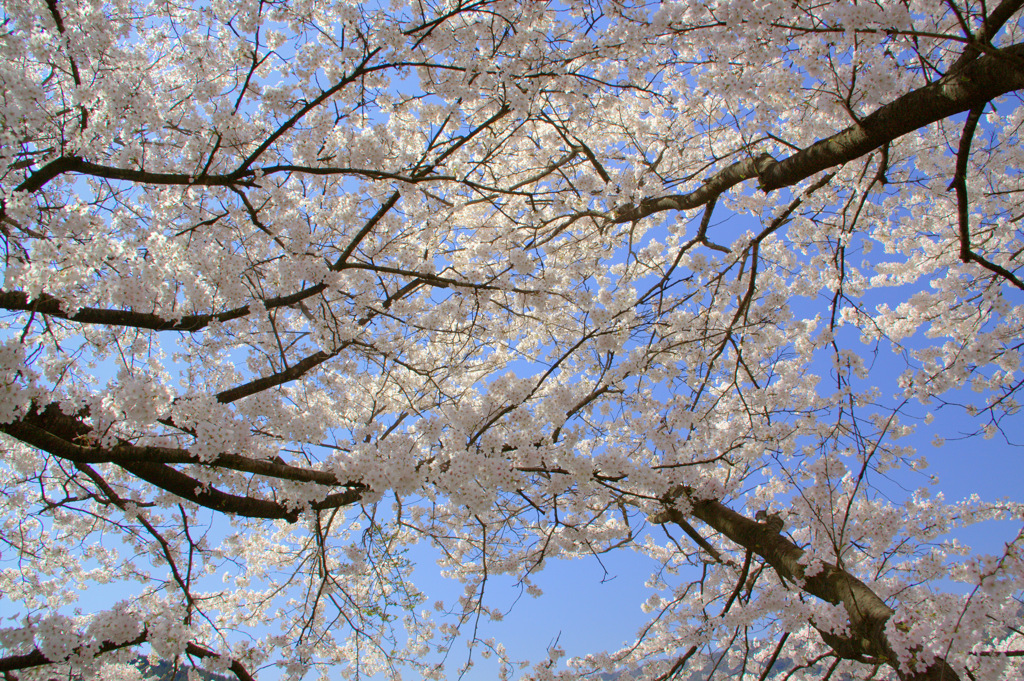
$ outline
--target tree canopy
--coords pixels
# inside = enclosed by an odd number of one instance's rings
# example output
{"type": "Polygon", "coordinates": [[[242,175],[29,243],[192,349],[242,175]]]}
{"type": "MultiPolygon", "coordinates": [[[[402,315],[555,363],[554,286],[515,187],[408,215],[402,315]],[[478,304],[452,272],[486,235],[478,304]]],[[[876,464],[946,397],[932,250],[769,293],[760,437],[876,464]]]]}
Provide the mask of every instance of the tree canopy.
{"type": "Polygon", "coordinates": [[[1018,436],[1024,329],[1024,3],[1020,0],[726,0],[684,1],[343,0],[2,0],[0,36],[0,227],[5,259],[0,304],[0,605],[0,667],[5,679],[127,678],[138,654],[250,679],[392,677],[455,678],[463,661],[443,654],[461,633],[512,677],[572,678],[614,673],[646,678],[1005,680],[1024,677],[1024,534],[992,554],[970,549],[955,532],[980,522],[1024,519],[1021,501],[946,497],[927,481],[926,441],[944,418],[967,418],[977,448],[1018,436]],[[557,652],[521,667],[480,623],[503,614],[486,599],[488,579],[511,578],[532,594],[545,564],[614,551],[639,551],[658,563],[644,607],[650,618],[629,645],[562,664],[557,652]],[[409,549],[429,545],[465,595],[432,608],[409,549]],[[80,595],[90,588],[117,595],[102,606],[80,595]]]}

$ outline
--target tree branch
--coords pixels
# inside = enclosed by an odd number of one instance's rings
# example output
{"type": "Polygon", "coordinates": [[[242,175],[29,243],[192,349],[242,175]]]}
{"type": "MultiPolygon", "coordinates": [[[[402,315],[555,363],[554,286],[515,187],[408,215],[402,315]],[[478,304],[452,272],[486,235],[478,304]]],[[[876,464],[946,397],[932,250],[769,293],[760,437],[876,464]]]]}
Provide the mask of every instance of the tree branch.
{"type": "Polygon", "coordinates": [[[973,37],[975,42],[968,45],[958,59],[949,69],[948,73],[955,73],[977,58],[981,51],[977,45],[989,45],[992,39],[1011,17],[1024,6],[1024,0],[1002,0],[998,6],[987,16],[980,30],[973,37]]]}
{"type": "Polygon", "coordinates": [[[983,104],[971,109],[966,120],[958,148],[955,174],[949,188],[955,189],[957,200],[958,228],[960,245],[960,258],[963,263],[974,262],[1014,284],[1018,288],[1024,290],[1024,283],[1012,272],[980,255],[972,249],[969,224],[969,201],[966,180],[968,162],[974,133],[983,111],[983,104]]]}
{"type": "Polygon", "coordinates": [[[783,580],[799,585],[804,592],[836,605],[843,605],[849,617],[851,636],[847,638],[828,636],[825,642],[844,658],[870,657],[882,659],[896,671],[902,681],[959,681],[959,675],[942,659],[934,661],[922,673],[902,669],[885,633],[885,628],[894,611],[865,584],[843,569],[830,565],[823,565],[812,575],[807,574],[807,566],[801,563],[804,552],[787,538],[776,532],[770,524],[757,522],[734,511],[718,501],[696,498],[688,488],[679,487],[663,499],[663,510],[651,518],[651,522],[685,521],[685,515],[675,507],[675,501],[682,498],[689,502],[692,514],[737,544],[755,553],[772,566],[783,580]]]}
{"type": "Polygon", "coordinates": [[[222,454],[207,462],[187,450],[150,446],[137,446],[123,442],[109,448],[90,445],[92,428],[77,416],[68,416],[55,404],[48,404],[41,410],[34,408],[25,416],[0,426],[0,430],[25,443],[63,459],[79,464],[108,463],[114,464],[157,487],[199,505],[222,512],[249,517],[296,521],[301,511],[291,505],[255,497],[230,494],[211,487],[173,468],[170,464],[189,464],[214,468],[224,468],[272,478],[314,483],[324,487],[345,486],[345,490],[310,504],[314,511],[357,504],[367,488],[360,482],[340,482],[333,473],[301,468],[278,462],[252,459],[236,454],[222,454]]]}
{"type": "MultiPolygon", "coordinates": [[[[66,312],[60,299],[44,292],[31,299],[24,291],[0,291],[0,308],[15,311],[35,312],[58,318],[85,324],[108,325],[162,331],[198,332],[213,322],[225,322],[244,317],[252,312],[251,305],[246,305],[215,313],[182,316],[178,319],[164,317],[156,314],[122,310],[84,307],[73,313],[66,312]]],[[[320,283],[285,296],[275,297],[262,301],[267,310],[294,305],[326,290],[328,285],[320,283]]]]}
{"type": "Polygon", "coordinates": [[[631,222],[661,211],[691,209],[704,205],[739,182],[757,177],[762,190],[766,192],[793,185],[823,170],[849,162],[912,131],[981,105],[1004,94],[1024,87],[1024,69],[1006,68],[1006,60],[1024,59],[1024,42],[1001,49],[1000,56],[988,55],[979,58],[935,82],[906,94],[883,106],[856,124],[828,138],[821,140],[777,162],[767,154],[737,162],[718,172],[691,193],[646,199],[636,206],[620,206],[607,216],[615,223],[631,222]]]}
{"type": "MultiPolygon", "coordinates": [[[[31,652],[19,655],[12,655],[0,658],[0,672],[7,672],[33,668],[62,662],[65,660],[51,660],[36,647],[31,652]]],[[[144,643],[148,640],[149,634],[148,630],[144,629],[141,634],[131,640],[119,643],[108,641],[102,642],[95,651],[94,656],[144,643]]],[[[224,657],[209,649],[189,641],[186,647],[186,653],[201,658],[224,657]]],[[[240,681],[255,681],[242,664],[237,660],[231,659],[230,669],[240,681]]],[[[75,654],[80,653],[81,647],[75,650],[75,654]]]]}
{"type": "MultiPolygon", "coordinates": [[[[38,648],[34,648],[31,652],[19,655],[12,655],[0,658],[0,672],[6,672],[32,668],[50,664],[60,663],[65,660],[52,660],[45,656],[38,648]]],[[[96,650],[95,655],[101,654],[143,643],[148,639],[148,632],[144,629],[141,634],[133,639],[119,643],[108,641],[101,643],[96,650]]],[[[72,654],[79,652],[79,648],[72,654]]]]}
{"type": "Polygon", "coordinates": [[[216,395],[217,400],[222,403],[227,404],[251,395],[259,393],[281,384],[296,380],[317,366],[337,355],[348,344],[343,344],[340,349],[329,352],[319,351],[306,357],[294,365],[268,376],[261,377],[227,390],[222,391],[216,395]]]}
{"type": "MultiPolygon", "coordinates": [[[[215,657],[219,658],[223,656],[211,650],[191,642],[186,645],[186,653],[201,658],[215,657]]],[[[242,664],[237,660],[231,659],[229,668],[236,677],[241,681],[254,681],[254,679],[242,664]]]]}

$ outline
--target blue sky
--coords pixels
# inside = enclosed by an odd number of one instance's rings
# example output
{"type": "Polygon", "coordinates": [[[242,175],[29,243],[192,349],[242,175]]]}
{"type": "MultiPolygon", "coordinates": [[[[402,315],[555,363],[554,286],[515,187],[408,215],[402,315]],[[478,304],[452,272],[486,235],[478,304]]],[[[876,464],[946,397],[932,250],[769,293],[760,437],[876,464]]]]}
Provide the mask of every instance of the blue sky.
{"type": "MultiPolygon", "coordinates": [[[[481,621],[479,637],[494,638],[506,646],[512,659],[544,660],[547,648],[557,642],[570,657],[619,648],[633,640],[638,630],[650,617],[640,609],[650,592],[643,584],[657,564],[643,556],[624,549],[596,558],[550,560],[536,580],[545,593],[539,599],[524,595],[511,578],[494,577],[488,585],[488,605],[507,612],[503,622],[481,621]]],[[[876,475],[873,481],[896,505],[916,488],[924,486],[954,502],[975,493],[987,501],[1004,497],[1024,502],[1020,484],[1024,479],[1023,430],[1008,431],[986,441],[980,438],[960,439],[963,434],[976,430],[977,424],[959,409],[913,405],[909,411],[922,416],[931,409],[936,419],[929,425],[922,423],[908,441],[926,455],[931,466],[923,472],[897,470],[887,480],[876,475]],[[937,433],[947,441],[940,447],[933,446],[932,440],[937,433]],[[938,476],[939,484],[930,486],[930,475],[938,476]]],[[[421,544],[409,556],[418,563],[416,577],[429,605],[440,598],[450,602],[462,593],[462,586],[440,576],[434,551],[421,544]]],[[[1021,530],[1018,522],[988,522],[959,531],[955,535],[981,552],[997,552],[1021,530]]],[[[894,381],[903,364],[884,346],[876,359],[869,380],[876,381],[888,397],[897,391],[894,381]]],[[[120,595],[116,587],[98,585],[83,593],[79,606],[85,612],[106,607],[120,595]]],[[[758,225],[720,209],[716,216],[724,219],[713,236],[727,243],[747,225],[758,225]]],[[[476,666],[463,678],[482,681],[495,678],[496,663],[481,656],[479,650],[472,655],[476,666]]],[[[466,659],[465,637],[452,650],[446,664],[451,679],[466,659]]],[[[260,679],[275,679],[273,671],[260,673],[260,679]]],[[[905,292],[893,290],[893,300],[905,292]]],[[[660,528],[652,528],[656,536],[662,536],[660,528]]],[[[826,373],[829,369],[823,364],[819,371],[826,373]]],[[[889,297],[879,294],[879,302],[889,297]]]]}
{"type": "MultiPolygon", "coordinates": [[[[483,622],[480,637],[495,637],[507,646],[512,658],[544,659],[546,647],[557,642],[570,656],[617,648],[631,640],[648,617],[640,608],[649,593],[643,584],[655,564],[629,551],[618,551],[598,559],[552,560],[537,579],[545,594],[537,599],[523,595],[511,579],[494,578],[488,588],[489,604],[509,611],[503,623],[483,622]]],[[[932,410],[936,419],[931,425],[920,424],[918,432],[908,440],[929,458],[930,468],[922,473],[899,470],[888,481],[875,476],[875,482],[896,504],[913,489],[928,484],[928,475],[936,475],[940,482],[929,489],[945,494],[947,500],[959,500],[975,493],[987,501],[1005,497],[1024,502],[1024,451],[1018,445],[1024,442],[1024,430],[1018,427],[1005,433],[1014,443],[998,434],[992,440],[958,438],[976,428],[974,422],[957,409],[932,410]],[[942,435],[947,442],[941,448],[931,445],[934,434],[942,435]]],[[[420,546],[411,555],[418,563],[419,588],[426,593],[428,605],[439,598],[450,600],[461,594],[461,585],[440,577],[431,550],[420,546]]],[[[956,535],[982,552],[996,552],[1021,529],[1019,522],[989,522],[960,532],[956,535]]],[[[84,611],[109,605],[112,588],[95,587],[84,594],[80,604],[84,611]]],[[[716,213],[715,241],[730,242],[720,234],[742,231],[744,220],[733,217],[723,226],[724,208],[716,213]]],[[[495,679],[494,664],[474,654],[477,666],[464,677],[471,680],[495,679]]],[[[883,349],[871,377],[893,379],[889,364],[893,360],[883,349]]],[[[466,659],[466,649],[456,646],[446,666],[453,671],[466,659]]],[[[923,415],[930,408],[917,405],[912,410],[923,415]]],[[[275,678],[272,673],[259,678],[275,678]]]]}
{"type": "MultiPolygon", "coordinates": [[[[488,586],[489,605],[497,607],[515,603],[501,623],[482,622],[479,634],[481,638],[495,637],[507,647],[511,657],[543,661],[547,647],[556,642],[571,656],[616,649],[631,642],[650,616],[640,610],[650,592],[643,584],[657,564],[632,551],[621,550],[597,559],[551,560],[536,580],[545,593],[537,599],[522,595],[512,581],[495,578],[488,586]]],[[[871,485],[897,506],[922,487],[932,495],[943,494],[948,503],[964,500],[976,493],[984,502],[1002,499],[1024,502],[1024,474],[1024,432],[1011,417],[1003,421],[1004,431],[989,439],[969,435],[976,432],[981,422],[955,406],[923,405],[913,402],[904,410],[907,421],[916,416],[917,431],[899,441],[900,445],[911,445],[927,458],[929,466],[920,472],[902,468],[883,474],[871,473],[871,485]],[[932,442],[937,434],[946,441],[939,447],[932,442]],[[934,420],[924,422],[929,412],[934,420]]],[[[858,351],[872,363],[870,374],[863,384],[881,388],[883,405],[896,403],[900,389],[895,381],[907,364],[883,342],[872,362],[872,347],[860,344],[857,331],[843,332],[844,347],[858,351]]],[[[974,547],[974,553],[1002,553],[1005,543],[1015,538],[1022,528],[1018,521],[989,521],[953,531],[949,536],[974,547]]],[[[417,574],[430,603],[438,597],[453,598],[461,594],[461,586],[439,578],[429,565],[433,559],[427,549],[416,549],[422,561],[417,574]]],[[[725,220],[724,228],[714,235],[717,241],[727,243],[747,225],[756,230],[758,223],[736,215],[729,216],[721,207],[715,216],[725,220]]],[[[475,666],[464,678],[474,681],[495,678],[496,665],[474,653],[475,666]]],[[[894,306],[908,294],[905,289],[886,289],[872,293],[866,304],[869,309],[885,301],[894,306]]],[[[446,666],[452,679],[455,670],[466,658],[465,650],[456,645],[446,666]]],[[[829,391],[828,360],[824,356],[815,366],[824,379],[819,389],[829,391]]],[[[797,302],[798,313],[823,308],[820,300],[797,302]]],[[[966,388],[946,397],[970,402],[979,397],[966,388]]],[[[934,588],[967,591],[961,584],[942,583],[934,588]]],[[[920,333],[904,343],[910,348],[925,341],[920,333]]],[[[663,537],[661,529],[654,526],[655,537],[663,537]]],[[[706,534],[707,528],[698,526],[698,530],[706,534]]]]}

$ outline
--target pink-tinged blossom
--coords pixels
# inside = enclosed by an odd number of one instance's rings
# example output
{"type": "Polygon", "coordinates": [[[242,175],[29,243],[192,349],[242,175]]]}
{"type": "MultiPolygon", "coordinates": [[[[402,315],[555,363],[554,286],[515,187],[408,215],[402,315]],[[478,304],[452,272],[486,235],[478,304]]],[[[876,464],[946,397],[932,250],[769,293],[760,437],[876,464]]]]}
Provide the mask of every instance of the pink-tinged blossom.
{"type": "Polygon", "coordinates": [[[0,666],[6,675],[137,681],[136,656],[252,678],[450,677],[492,663],[498,678],[572,679],[625,671],[646,679],[739,673],[759,679],[867,678],[1019,679],[1024,561],[1019,533],[986,550],[972,548],[976,529],[1022,522],[1019,501],[946,495],[926,461],[985,450],[994,480],[1012,475],[1001,443],[1017,437],[1021,393],[1024,118],[1020,3],[913,0],[831,3],[790,0],[421,3],[25,0],[0,3],[0,229],[5,253],[0,302],[0,595],[16,610],[0,626],[0,666]],[[558,560],[592,560],[612,551],[638,553],[652,572],[634,610],[643,623],[622,649],[579,651],[556,643],[526,659],[486,624],[515,618],[494,594],[504,578],[532,598],[555,592],[542,569],[558,560]],[[435,560],[457,595],[437,600],[423,576],[435,560]],[[116,595],[99,607],[88,589],[116,595]]]}

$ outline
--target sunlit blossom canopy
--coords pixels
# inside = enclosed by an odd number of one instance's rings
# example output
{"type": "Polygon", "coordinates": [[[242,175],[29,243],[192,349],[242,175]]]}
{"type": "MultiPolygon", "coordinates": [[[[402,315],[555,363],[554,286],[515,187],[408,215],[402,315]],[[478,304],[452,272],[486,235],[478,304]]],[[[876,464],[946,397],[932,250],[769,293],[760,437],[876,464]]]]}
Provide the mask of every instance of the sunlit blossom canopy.
{"type": "Polygon", "coordinates": [[[1006,681],[1024,676],[1022,499],[948,498],[927,478],[927,456],[951,434],[976,449],[1018,441],[1024,311],[1024,104],[1024,1],[956,0],[622,2],[221,0],[0,0],[0,325],[0,667],[5,679],[138,679],[138,656],[251,679],[456,677],[487,657],[500,678],[608,678],[870,679],[1006,681]],[[644,624],[622,648],[569,657],[559,646],[527,661],[487,633],[487,621],[516,616],[489,600],[487,585],[502,579],[539,598],[546,564],[631,551],[649,558],[644,624]],[[416,558],[427,547],[462,595],[436,600],[416,558]],[[970,527],[1016,523],[994,553],[969,548],[970,527]],[[99,604],[82,594],[90,588],[115,595],[99,604]]]}

